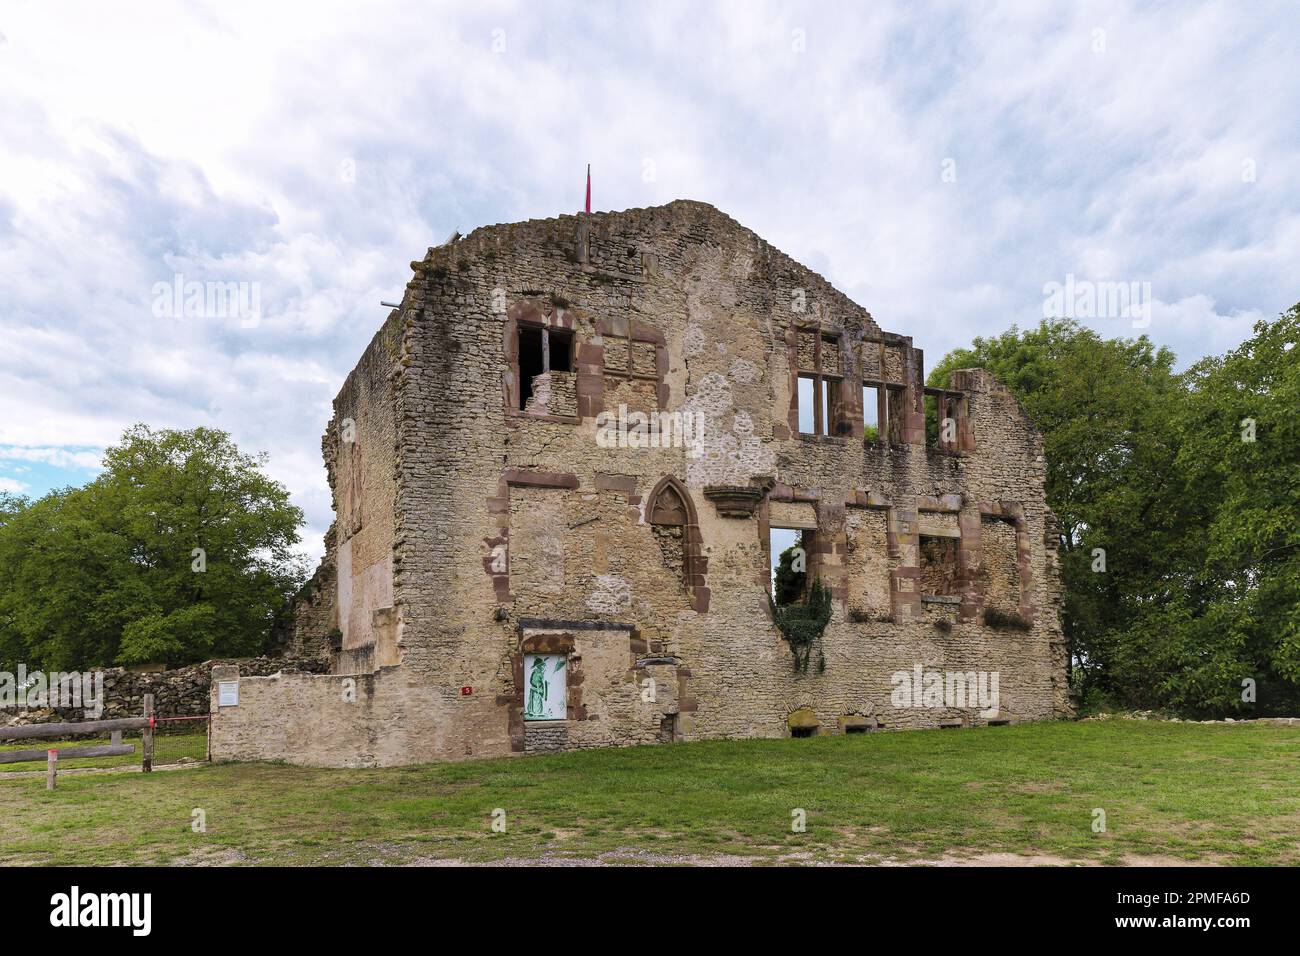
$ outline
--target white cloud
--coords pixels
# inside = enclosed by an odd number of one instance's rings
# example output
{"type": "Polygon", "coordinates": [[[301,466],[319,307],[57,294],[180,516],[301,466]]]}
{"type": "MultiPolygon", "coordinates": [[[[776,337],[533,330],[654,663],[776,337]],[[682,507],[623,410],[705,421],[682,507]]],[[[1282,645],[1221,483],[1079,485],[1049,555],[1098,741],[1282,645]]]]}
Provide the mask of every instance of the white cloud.
{"type": "MultiPolygon", "coordinates": [[[[43,447],[0,446],[0,459],[18,460],[40,462],[62,468],[99,469],[101,462],[101,453],[93,451],[74,451],[63,448],[43,447]]],[[[29,469],[18,467],[13,470],[25,471],[29,469]]]]}
{"type": "Polygon", "coordinates": [[[0,476],[0,492],[18,494],[24,492],[28,486],[22,482],[11,478],[0,476]]]}
{"type": "MultiPolygon", "coordinates": [[[[946,6],[918,14],[908,6],[758,2],[559,8],[521,3],[206,2],[152,9],[147,27],[101,2],[9,7],[0,58],[0,327],[0,443],[79,454],[111,444],[129,424],[225,427],[246,451],[268,450],[271,469],[305,510],[315,548],[331,517],[318,441],[339,386],[409,277],[408,263],[452,231],[578,209],[586,162],[593,163],[594,207],[611,210],[689,197],[711,202],[852,294],[888,329],[913,335],[931,362],[972,337],[1038,321],[1044,283],[1067,276],[1151,282],[1156,300],[1149,334],[1187,361],[1235,345],[1256,319],[1294,304],[1300,205],[1293,172],[1300,167],[1300,87],[1284,79],[1299,27],[1285,3],[946,6]],[[254,329],[221,319],[155,319],[149,306],[154,282],[186,279],[257,283],[263,317],[254,329]],[[953,158],[958,181],[941,182],[941,163],[953,158]],[[1255,182],[1242,182],[1242,160],[1255,162],[1255,182]],[[1095,29],[1105,30],[1105,53],[1092,52],[1095,29]]],[[[1118,323],[1097,323],[1104,334],[1135,334],[1118,323]]]]}

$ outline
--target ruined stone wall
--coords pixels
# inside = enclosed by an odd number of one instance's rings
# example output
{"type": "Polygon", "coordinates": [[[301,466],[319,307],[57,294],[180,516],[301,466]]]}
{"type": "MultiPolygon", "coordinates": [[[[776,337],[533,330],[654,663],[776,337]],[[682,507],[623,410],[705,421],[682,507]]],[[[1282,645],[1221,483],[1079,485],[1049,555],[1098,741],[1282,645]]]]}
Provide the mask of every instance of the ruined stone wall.
{"type": "MultiPolygon", "coordinates": [[[[921,670],[1000,673],[1001,719],[1048,719],[1067,707],[1051,517],[1043,501],[1041,442],[1014,399],[982,371],[959,372],[950,386],[963,402],[958,439],[941,449],[924,445],[923,355],[821,279],[706,204],[679,202],[661,208],[488,227],[429,253],[406,290],[394,367],[395,461],[393,600],[402,664],[377,672],[369,710],[328,708],[331,718],[389,739],[382,759],[437,759],[658,740],[786,735],[796,710],[829,732],[851,721],[887,728],[985,722],[977,708],[899,708],[891,699],[896,674],[921,670]],[[835,594],[833,618],[807,672],[798,674],[766,607],[771,526],[816,527],[814,570],[835,594]],[[520,655],[529,641],[565,648],[582,680],[581,710],[545,727],[521,719],[520,655]],[[559,405],[520,402],[520,327],[544,327],[573,337],[572,393],[559,405]],[[597,415],[628,410],[690,412],[700,440],[682,447],[610,447],[598,440],[597,415]],[[798,433],[798,374],[809,367],[834,379],[824,435],[798,433]],[[921,594],[921,540],[929,531],[949,536],[956,566],[942,596],[921,594]],[[886,441],[862,441],[863,379],[890,382],[886,441]],[[1029,630],[987,626],[981,617],[991,580],[1029,623],[1029,630]],[[988,569],[981,532],[992,521],[1009,530],[990,532],[988,569]],[[680,482],[686,502],[663,490],[667,475],[680,482]]],[[[362,438],[366,458],[388,435],[379,428],[362,438]]],[[[309,679],[294,686],[305,701],[316,693],[309,679]]],[[[335,762],[350,740],[317,758],[335,762]]],[[[307,721],[300,731],[314,733],[330,721],[307,721]]]]}
{"type": "Polygon", "coordinates": [[[293,600],[289,620],[282,635],[277,635],[277,641],[289,656],[329,659],[333,651],[332,633],[337,626],[337,589],[336,568],[333,562],[336,553],[332,541],[336,529],[331,528],[326,535],[327,554],[308,581],[293,600]]]}
{"type": "MultiPolygon", "coordinates": [[[[212,669],[233,661],[208,661],[165,671],[138,673],[120,667],[103,670],[104,695],[102,712],[97,718],[87,714],[85,708],[52,707],[0,710],[0,726],[122,718],[143,716],[144,695],[153,694],[156,716],[165,718],[202,716],[208,714],[212,669]]],[[[266,675],[284,671],[319,673],[328,666],[321,658],[258,657],[241,659],[237,663],[243,672],[252,675],[266,675]]],[[[192,733],[206,729],[201,723],[178,722],[160,727],[160,732],[192,733]]]]}
{"type": "Polygon", "coordinates": [[[393,380],[401,339],[401,320],[395,312],[370,344],[335,400],[333,416],[323,440],[336,514],[327,558],[335,576],[333,618],[340,635],[341,650],[352,660],[370,660],[377,666],[397,663],[400,655],[393,611],[393,578],[394,514],[396,494],[396,428],[393,380]]]}

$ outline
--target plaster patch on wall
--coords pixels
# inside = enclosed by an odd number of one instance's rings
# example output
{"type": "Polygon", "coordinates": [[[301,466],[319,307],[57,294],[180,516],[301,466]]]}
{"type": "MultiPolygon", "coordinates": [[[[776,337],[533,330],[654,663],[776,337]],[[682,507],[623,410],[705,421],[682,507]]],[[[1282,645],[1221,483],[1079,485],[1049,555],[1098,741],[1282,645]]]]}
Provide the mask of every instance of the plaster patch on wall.
{"type": "Polygon", "coordinates": [[[776,470],[776,453],[755,435],[752,417],[745,411],[737,412],[730,381],[720,373],[712,372],[702,375],[685,407],[704,422],[703,437],[698,455],[687,459],[687,483],[694,486],[717,484],[747,484],[751,478],[772,475],[776,470]]]}
{"type": "Polygon", "coordinates": [[[632,586],[619,575],[607,574],[595,576],[595,587],[588,597],[586,603],[587,609],[596,614],[617,619],[632,604],[632,586]]]}

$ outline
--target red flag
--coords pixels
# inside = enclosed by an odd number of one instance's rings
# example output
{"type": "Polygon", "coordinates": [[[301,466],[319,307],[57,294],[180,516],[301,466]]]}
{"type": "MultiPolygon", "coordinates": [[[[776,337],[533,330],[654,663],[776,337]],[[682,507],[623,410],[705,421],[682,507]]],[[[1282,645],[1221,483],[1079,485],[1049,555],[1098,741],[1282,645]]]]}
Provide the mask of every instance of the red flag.
{"type": "Polygon", "coordinates": [[[585,210],[586,214],[591,212],[591,187],[590,164],[588,164],[587,173],[586,189],[585,210]]]}

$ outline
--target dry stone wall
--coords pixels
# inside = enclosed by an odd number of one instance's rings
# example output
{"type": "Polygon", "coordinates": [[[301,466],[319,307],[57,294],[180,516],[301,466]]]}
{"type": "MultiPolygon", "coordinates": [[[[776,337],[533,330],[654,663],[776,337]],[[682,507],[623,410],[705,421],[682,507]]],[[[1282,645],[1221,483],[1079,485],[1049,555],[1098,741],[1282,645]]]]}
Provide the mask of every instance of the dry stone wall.
{"type": "MultiPolygon", "coordinates": [[[[86,714],[86,708],[53,707],[0,710],[0,726],[138,717],[142,715],[145,694],[153,694],[156,715],[163,718],[204,716],[208,714],[213,668],[237,662],[209,661],[180,668],[157,672],[139,673],[119,668],[109,668],[102,671],[104,692],[102,713],[96,717],[86,714]]],[[[328,659],[259,657],[242,659],[236,663],[242,672],[251,675],[267,675],[282,672],[323,673],[329,666],[328,659]]],[[[195,728],[187,723],[178,723],[175,728],[162,727],[161,731],[193,732],[195,728]]]]}

